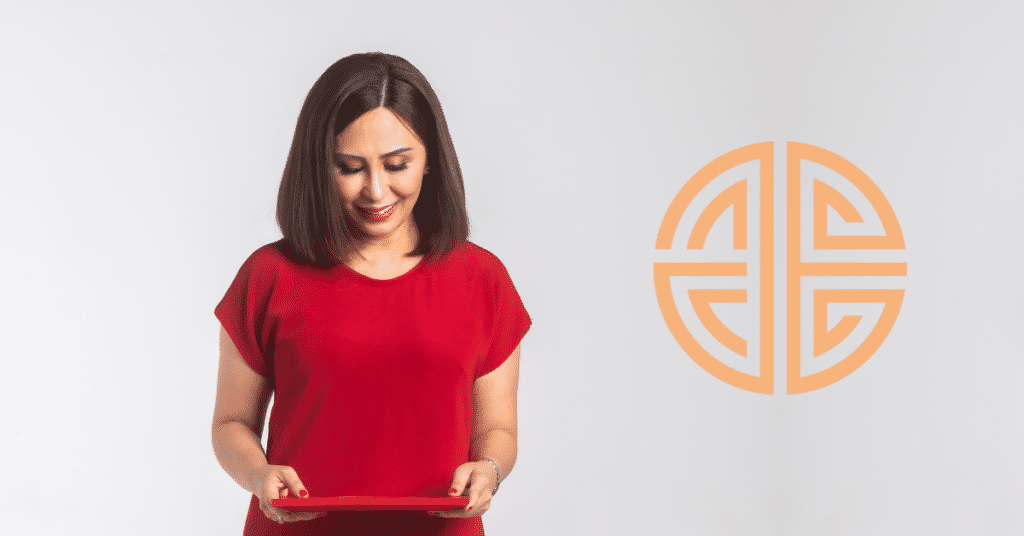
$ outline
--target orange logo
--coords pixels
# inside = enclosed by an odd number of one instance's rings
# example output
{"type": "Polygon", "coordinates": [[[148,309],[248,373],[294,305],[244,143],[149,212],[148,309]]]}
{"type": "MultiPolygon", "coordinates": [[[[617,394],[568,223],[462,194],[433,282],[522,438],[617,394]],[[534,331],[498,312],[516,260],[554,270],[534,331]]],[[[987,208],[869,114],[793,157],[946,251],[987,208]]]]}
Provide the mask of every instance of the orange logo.
{"type": "MultiPolygon", "coordinates": [[[[697,172],[674,197],[660,225],[655,249],[671,250],[678,229],[684,230],[686,262],[654,262],[655,291],[663,317],[679,345],[701,367],[724,382],[749,391],[769,394],[774,392],[775,299],[774,218],[774,143],[768,142],[746,146],[722,155],[697,172]],[[733,306],[745,309],[755,326],[739,335],[712,309],[712,304],[748,304],[733,306]],[[728,228],[729,218],[722,217],[731,209],[731,243],[717,249],[711,244],[713,229],[728,228]],[[748,208],[756,211],[758,228],[757,253],[748,251],[748,208]],[[680,311],[676,295],[687,306],[680,311]],[[748,175],[758,175],[760,180],[748,180],[748,175]],[[758,342],[748,349],[748,338],[758,342]],[[757,359],[747,355],[756,348],[757,359]],[[757,311],[749,309],[756,300],[757,311]]],[[[848,250],[905,250],[902,230],[888,201],[869,177],[841,156],[811,145],[789,141],[786,145],[785,279],[786,393],[804,393],[830,385],[852,373],[875,353],[892,329],[904,298],[903,288],[877,288],[883,276],[906,276],[906,262],[855,262],[848,250]],[[833,303],[837,309],[864,308],[861,315],[846,314],[830,328],[828,310],[833,303]],[[858,234],[829,234],[829,207],[837,214],[836,227],[853,227],[858,234]],[[810,241],[801,235],[802,214],[811,216],[810,241]],[[802,309],[810,309],[810,324],[801,329],[802,309]],[[802,204],[801,187],[812,197],[809,207],[802,204]],[[873,326],[861,322],[868,313],[875,319],[873,326]],[[862,215],[866,208],[873,211],[867,223],[862,215]],[[874,226],[875,233],[862,233],[866,226],[874,226]]]]}

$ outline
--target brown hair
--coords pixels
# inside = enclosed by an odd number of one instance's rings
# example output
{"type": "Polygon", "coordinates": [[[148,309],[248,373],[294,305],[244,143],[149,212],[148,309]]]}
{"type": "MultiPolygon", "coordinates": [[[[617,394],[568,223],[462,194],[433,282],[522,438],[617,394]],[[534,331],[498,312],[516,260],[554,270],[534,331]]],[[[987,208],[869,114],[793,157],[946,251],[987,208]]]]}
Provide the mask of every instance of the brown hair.
{"type": "Polygon", "coordinates": [[[424,177],[420,193],[412,215],[419,229],[419,242],[410,255],[425,255],[425,260],[444,256],[469,237],[469,226],[462,175],[440,103],[425,77],[409,62],[397,56],[377,52],[351,55],[336,62],[323,73],[310,90],[301,109],[279,189],[277,204],[277,221],[284,238],[300,257],[313,264],[330,265],[342,263],[354,252],[354,234],[343,211],[341,194],[333,174],[335,136],[361,115],[381,105],[405,120],[426,146],[428,171],[424,177]]]}

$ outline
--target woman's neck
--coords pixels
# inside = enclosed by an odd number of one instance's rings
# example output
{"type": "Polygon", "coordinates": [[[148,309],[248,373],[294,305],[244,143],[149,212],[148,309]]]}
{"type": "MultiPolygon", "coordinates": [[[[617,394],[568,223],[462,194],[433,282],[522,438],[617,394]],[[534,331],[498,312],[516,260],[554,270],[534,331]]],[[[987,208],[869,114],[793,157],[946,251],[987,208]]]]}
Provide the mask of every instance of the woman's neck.
{"type": "Polygon", "coordinates": [[[401,261],[406,258],[408,254],[414,250],[418,244],[419,234],[417,227],[413,224],[405,227],[386,237],[363,239],[356,248],[356,262],[367,262],[375,264],[387,264],[401,261]]]}

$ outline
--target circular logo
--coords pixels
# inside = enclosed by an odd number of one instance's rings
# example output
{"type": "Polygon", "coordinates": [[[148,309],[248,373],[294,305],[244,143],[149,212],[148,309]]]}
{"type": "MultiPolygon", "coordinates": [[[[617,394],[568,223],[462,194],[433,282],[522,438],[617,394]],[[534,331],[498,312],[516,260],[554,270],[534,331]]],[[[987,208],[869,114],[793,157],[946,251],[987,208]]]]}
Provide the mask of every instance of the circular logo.
{"type": "Polygon", "coordinates": [[[884,260],[862,261],[868,250],[905,250],[903,235],[890,203],[871,179],[847,160],[822,148],[795,142],[785,143],[785,260],[775,260],[774,143],[768,142],[744,146],[714,159],[685,183],[668,207],[657,236],[655,250],[673,250],[673,243],[686,246],[678,251],[684,262],[654,262],[654,286],[659,306],[668,328],[686,354],[710,374],[729,384],[751,392],[774,393],[776,324],[785,329],[786,393],[795,394],[823,388],[851,374],[874,354],[891,331],[903,302],[904,289],[876,283],[907,275],[907,263],[884,260]],[[745,308],[753,328],[737,334],[711,304],[740,304],[731,306],[745,308]],[[776,265],[784,276],[785,318],[776,318],[776,265]],[[729,225],[731,219],[731,241],[716,249],[711,238],[729,225]],[[849,312],[862,306],[864,314],[831,315],[839,320],[829,323],[829,309],[849,312]],[[829,234],[833,227],[853,227],[853,232],[829,234]],[[808,232],[801,233],[804,221],[808,221],[808,232]],[[748,249],[748,237],[757,236],[748,249]]]}

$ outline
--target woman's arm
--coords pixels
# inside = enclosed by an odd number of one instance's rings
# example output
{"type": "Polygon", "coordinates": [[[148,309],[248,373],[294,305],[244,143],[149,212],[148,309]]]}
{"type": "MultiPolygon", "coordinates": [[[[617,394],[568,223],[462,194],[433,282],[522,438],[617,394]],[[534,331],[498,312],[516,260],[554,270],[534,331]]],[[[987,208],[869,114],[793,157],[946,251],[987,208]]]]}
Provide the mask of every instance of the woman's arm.
{"type": "Polygon", "coordinates": [[[469,495],[470,502],[465,509],[429,512],[442,517],[472,517],[481,515],[489,508],[493,490],[497,483],[497,475],[494,467],[486,458],[494,460],[504,480],[513,468],[517,455],[517,396],[520,350],[519,345],[497,369],[476,379],[473,385],[473,399],[474,411],[471,437],[470,462],[458,466],[453,481],[451,495],[469,495]]]}
{"type": "MultiPolygon", "coordinates": [[[[470,456],[471,460],[478,461],[490,458],[497,463],[503,480],[511,471],[517,458],[517,395],[520,353],[520,346],[518,346],[498,368],[475,380],[473,387],[474,409],[470,456]]],[[[494,466],[486,462],[492,471],[494,466]]]]}
{"type": "Polygon", "coordinates": [[[270,506],[271,499],[289,496],[289,489],[293,497],[303,497],[305,489],[292,467],[269,465],[260,441],[264,420],[272,392],[269,381],[257,373],[247,364],[223,326],[220,332],[220,356],[216,398],[212,430],[214,452],[221,466],[242,487],[259,498],[261,510],[270,518],[278,522],[297,521],[319,517],[323,513],[293,513],[270,506]]]}
{"type": "Polygon", "coordinates": [[[214,452],[221,466],[243,488],[255,494],[260,482],[253,482],[257,470],[268,464],[260,440],[264,421],[272,390],[267,379],[257,373],[245,362],[225,329],[220,327],[220,357],[212,433],[214,452]]]}

